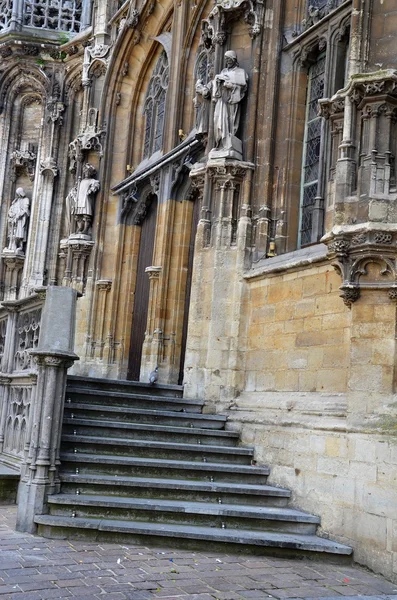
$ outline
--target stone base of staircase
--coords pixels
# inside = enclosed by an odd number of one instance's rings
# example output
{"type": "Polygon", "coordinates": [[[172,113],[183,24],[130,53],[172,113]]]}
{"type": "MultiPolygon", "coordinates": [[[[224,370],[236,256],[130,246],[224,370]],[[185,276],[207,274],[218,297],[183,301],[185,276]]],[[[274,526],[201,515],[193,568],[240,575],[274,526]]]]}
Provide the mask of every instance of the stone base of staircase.
{"type": "Polygon", "coordinates": [[[0,464],[0,505],[11,504],[15,504],[16,502],[18,485],[19,483],[19,474],[15,470],[10,468],[6,465],[0,464]]]}
{"type": "Polygon", "coordinates": [[[253,449],[239,446],[238,434],[225,429],[226,418],[221,415],[201,414],[202,402],[182,399],[182,387],[70,377],[67,389],[61,453],[61,493],[50,497],[48,503],[48,515],[36,515],[37,532],[45,537],[82,539],[161,546],[172,548],[206,549],[294,557],[326,558],[338,562],[351,560],[352,548],[315,535],[320,518],[288,506],[290,491],[266,484],[270,468],[255,464],[253,449]]]}

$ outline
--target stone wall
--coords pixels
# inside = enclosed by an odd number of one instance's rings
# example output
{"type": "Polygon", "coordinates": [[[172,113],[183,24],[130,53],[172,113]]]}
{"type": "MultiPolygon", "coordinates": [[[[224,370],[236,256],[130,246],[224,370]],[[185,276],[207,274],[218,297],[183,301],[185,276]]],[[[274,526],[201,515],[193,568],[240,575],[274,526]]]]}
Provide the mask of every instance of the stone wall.
{"type": "Polygon", "coordinates": [[[255,445],[257,463],[271,466],[270,482],[293,490],[293,504],[322,516],[322,533],[354,546],[355,560],[397,581],[396,511],[397,499],[397,455],[396,424],[393,412],[395,405],[395,344],[396,308],[385,292],[367,291],[349,310],[339,296],[340,279],[327,262],[320,261],[310,266],[258,275],[248,280],[247,304],[249,308],[247,328],[246,370],[246,388],[233,403],[230,412],[230,428],[241,429],[244,443],[255,445]]]}

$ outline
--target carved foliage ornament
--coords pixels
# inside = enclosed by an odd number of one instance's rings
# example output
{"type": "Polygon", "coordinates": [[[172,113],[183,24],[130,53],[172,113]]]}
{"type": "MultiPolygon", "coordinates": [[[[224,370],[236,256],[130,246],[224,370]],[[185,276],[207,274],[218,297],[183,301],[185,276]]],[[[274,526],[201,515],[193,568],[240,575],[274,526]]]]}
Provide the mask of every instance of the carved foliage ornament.
{"type": "Polygon", "coordinates": [[[393,233],[386,231],[369,231],[357,233],[347,233],[334,237],[326,242],[328,246],[328,255],[334,267],[340,274],[342,279],[341,296],[345,304],[350,307],[359,298],[362,289],[387,290],[391,299],[397,300],[397,236],[393,233]]]}

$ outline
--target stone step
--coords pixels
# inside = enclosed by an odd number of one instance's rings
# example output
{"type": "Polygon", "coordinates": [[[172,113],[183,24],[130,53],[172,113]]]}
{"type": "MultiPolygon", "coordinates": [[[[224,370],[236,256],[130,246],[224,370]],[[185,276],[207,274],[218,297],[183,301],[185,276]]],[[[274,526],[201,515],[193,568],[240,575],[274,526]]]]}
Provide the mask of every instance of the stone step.
{"type": "Polygon", "coordinates": [[[102,405],[107,403],[111,406],[137,408],[141,408],[153,410],[163,410],[168,411],[201,413],[203,405],[203,401],[197,400],[189,400],[177,397],[159,396],[155,396],[151,394],[140,394],[127,391],[123,392],[91,389],[82,387],[67,388],[66,399],[66,404],[73,408],[74,403],[86,403],[94,405],[102,405]]]}
{"type": "Polygon", "coordinates": [[[50,497],[48,501],[51,515],[59,516],[90,517],[143,522],[147,521],[154,522],[188,524],[220,528],[235,529],[277,531],[285,531],[292,533],[314,534],[319,523],[319,518],[295,509],[226,504],[155,499],[135,498],[125,498],[104,496],[74,495],[59,494],[50,497]]]}
{"type": "Polygon", "coordinates": [[[245,483],[265,483],[269,472],[269,468],[234,464],[201,462],[178,460],[171,460],[131,457],[117,455],[61,453],[62,472],[71,472],[77,468],[81,474],[94,473],[110,474],[120,476],[128,475],[133,476],[166,477],[194,480],[204,480],[231,481],[245,483]]]}
{"type": "Polygon", "coordinates": [[[111,433],[112,436],[119,436],[124,438],[159,441],[169,441],[181,443],[190,443],[195,444],[201,442],[202,445],[232,446],[236,446],[240,435],[236,432],[222,430],[184,427],[178,427],[141,423],[127,423],[116,421],[82,418],[73,417],[73,419],[64,417],[63,433],[72,434],[75,430],[78,435],[90,435],[107,436],[111,433]]]}
{"type": "Polygon", "coordinates": [[[127,391],[133,393],[172,397],[177,397],[181,398],[183,395],[183,387],[178,385],[172,385],[157,383],[153,385],[143,382],[97,378],[93,378],[82,376],[68,376],[67,381],[67,391],[71,390],[77,387],[83,387],[92,390],[123,392],[127,391]]]}
{"type": "MultiPolygon", "coordinates": [[[[89,539],[117,541],[127,540],[131,543],[166,545],[168,548],[181,546],[182,541],[202,542],[201,547],[215,549],[219,543],[229,545],[230,551],[241,546],[246,551],[253,548],[262,552],[282,550],[284,556],[291,556],[313,554],[314,558],[325,554],[329,556],[349,557],[353,551],[350,547],[313,535],[280,533],[274,532],[218,528],[199,526],[142,522],[131,522],[119,520],[95,518],[84,518],[47,515],[37,515],[35,521],[39,528],[39,533],[49,537],[61,537],[73,535],[73,530],[90,531],[95,534],[89,539]]],[[[229,551],[227,545],[223,550],[229,551]]]]}
{"type": "Polygon", "coordinates": [[[65,404],[65,418],[79,418],[83,417],[93,419],[108,419],[114,421],[148,423],[176,426],[190,427],[192,428],[223,429],[226,421],[226,417],[222,415],[209,415],[205,414],[167,411],[120,407],[109,405],[94,405],[82,403],[75,403],[71,404],[65,404]]]}
{"type": "Polygon", "coordinates": [[[133,497],[196,501],[218,503],[219,499],[224,503],[230,504],[268,505],[276,507],[285,506],[291,494],[289,490],[263,484],[258,485],[216,481],[212,482],[204,481],[188,481],[180,479],[118,476],[98,474],[78,474],[65,472],[60,474],[62,485],[62,491],[69,494],[80,494],[105,495],[115,497],[133,497]]]}
{"type": "Polygon", "coordinates": [[[104,454],[155,458],[159,456],[164,459],[178,460],[182,455],[185,460],[215,463],[233,462],[235,464],[251,464],[254,450],[250,448],[242,448],[196,444],[189,444],[141,440],[132,440],[127,438],[113,437],[84,436],[76,433],[71,435],[66,434],[62,436],[62,451],[66,453],[85,453],[92,454],[98,451],[104,454]]]}

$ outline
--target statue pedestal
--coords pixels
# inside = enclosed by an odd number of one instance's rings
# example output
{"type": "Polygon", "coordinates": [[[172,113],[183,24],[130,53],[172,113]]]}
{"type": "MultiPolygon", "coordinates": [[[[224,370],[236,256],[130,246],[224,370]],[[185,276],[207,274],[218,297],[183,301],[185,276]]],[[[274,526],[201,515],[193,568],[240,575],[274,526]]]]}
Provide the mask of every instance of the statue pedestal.
{"type": "Polygon", "coordinates": [[[75,234],[71,234],[68,239],[72,241],[80,240],[81,241],[90,241],[92,240],[92,236],[88,234],[78,233],[73,233],[75,234]]]}
{"type": "Polygon", "coordinates": [[[220,159],[227,158],[242,161],[243,157],[242,150],[242,143],[240,139],[235,136],[228,136],[226,140],[223,143],[222,147],[212,149],[209,154],[209,159],[220,159]]]}
{"type": "Polygon", "coordinates": [[[19,292],[25,260],[25,255],[22,250],[10,250],[6,248],[3,251],[1,257],[5,266],[4,279],[4,300],[17,300],[19,292]]]}

